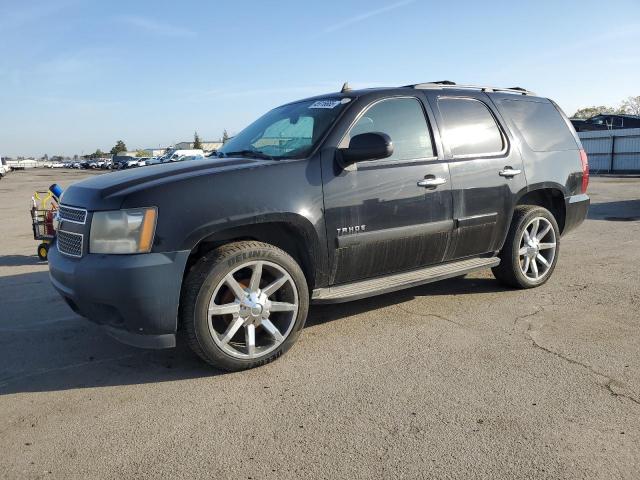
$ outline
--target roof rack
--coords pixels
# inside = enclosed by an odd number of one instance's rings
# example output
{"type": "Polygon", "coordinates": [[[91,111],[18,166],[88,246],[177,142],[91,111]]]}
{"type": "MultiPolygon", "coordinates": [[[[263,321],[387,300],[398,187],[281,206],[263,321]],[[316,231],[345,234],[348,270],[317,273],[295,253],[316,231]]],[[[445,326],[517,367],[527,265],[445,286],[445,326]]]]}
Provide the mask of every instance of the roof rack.
{"type": "Polygon", "coordinates": [[[406,85],[406,87],[420,89],[441,89],[445,88],[458,89],[470,89],[479,90],[485,92],[502,92],[523,95],[534,95],[536,94],[521,87],[514,87],[506,88],[486,86],[470,85],[459,85],[454,82],[447,80],[442,81],[429,82],[410,85],[406,85]]]}

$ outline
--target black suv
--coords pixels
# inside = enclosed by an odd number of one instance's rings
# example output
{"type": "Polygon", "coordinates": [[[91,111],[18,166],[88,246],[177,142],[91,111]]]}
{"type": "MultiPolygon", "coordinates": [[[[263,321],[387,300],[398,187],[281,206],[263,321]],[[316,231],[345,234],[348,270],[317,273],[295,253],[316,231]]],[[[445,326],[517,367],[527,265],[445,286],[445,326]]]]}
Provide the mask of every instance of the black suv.
{"type": "Polygon", "coordinates": [[[233,371],[258,366],[277,358],[291,347],[303,328],[310,303],[345,302],[490,268],[499,281],[516,288],[537,287],[548,280],[557,264],[561,236],[584,221],[589,204],[587,158],[571,124],[555,103],[519,88],[506,89],[456,85],[446,81],[391,88],[349,90],[294,102],[271,110],[229,141],[213,156],[197,162],[177,162],[93,177],[68,187],[61,200],[57,239],[48,256],[53,284],[74,311],[102,325],[109,333],[124,343],[151,348],[174,347],[178,338],[184,339],[200,357],[214,366],[233,371]]]}

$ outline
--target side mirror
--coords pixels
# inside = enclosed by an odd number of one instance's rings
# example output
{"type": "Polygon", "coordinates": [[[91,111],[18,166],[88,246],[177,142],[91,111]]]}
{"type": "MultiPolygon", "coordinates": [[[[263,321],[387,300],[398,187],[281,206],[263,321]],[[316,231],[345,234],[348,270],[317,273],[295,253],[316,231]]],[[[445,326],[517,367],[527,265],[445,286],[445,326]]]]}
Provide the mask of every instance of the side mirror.
{"type": "Polygon", "coordinates": [[[360,161],[381,159],[390,157],[393,153],[393,145],[391,139],[387,134],[379,132],[371,132],[357,135],[351,138],[348,148],[340,149],[343,163],[347,165],[360,161]]]}

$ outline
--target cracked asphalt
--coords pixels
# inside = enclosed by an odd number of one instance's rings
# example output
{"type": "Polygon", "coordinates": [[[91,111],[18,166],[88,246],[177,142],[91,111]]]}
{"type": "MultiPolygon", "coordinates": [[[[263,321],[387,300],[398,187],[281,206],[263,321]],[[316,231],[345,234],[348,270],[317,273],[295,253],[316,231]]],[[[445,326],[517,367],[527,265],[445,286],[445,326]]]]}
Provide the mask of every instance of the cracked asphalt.
{"type": "Polygon", "coordinates": [[[71,313],[49,285],[46,265],[37,262],[28,216],[30,193],[58,181],[64,186],[91,173],[51,170],[13,173],[0,182],[0,334],[0,478],[327,478],[461,478],[640,479],[640,178],[593,178],[589,190],[593,203],[587,222],[562,239],[559,263],[550,282],[536,290],[520,291],[504,289],[486,272],[343,305],[314,307],[299,343],[284,357],[266,367],[230,375],[211,370],[187,350],[145,351],[123,346],[103,334],[99,328],[71,313]]]}

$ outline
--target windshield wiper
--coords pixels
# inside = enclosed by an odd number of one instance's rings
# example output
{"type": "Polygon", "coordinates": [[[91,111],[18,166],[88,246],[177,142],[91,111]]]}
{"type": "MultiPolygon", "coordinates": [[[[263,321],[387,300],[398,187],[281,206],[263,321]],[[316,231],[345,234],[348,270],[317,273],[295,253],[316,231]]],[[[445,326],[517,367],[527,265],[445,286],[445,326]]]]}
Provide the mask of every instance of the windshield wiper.
{"type": "Polygon", "coordinates": [[[237,156],[242,156],[261,159],[273,160],[273,157],[266,154],[260,151],[256,150],[245,149],[245,150],[236,151],[228,152],[220,152],[226,157],[234,156],[239,155],[237,156]]]}

